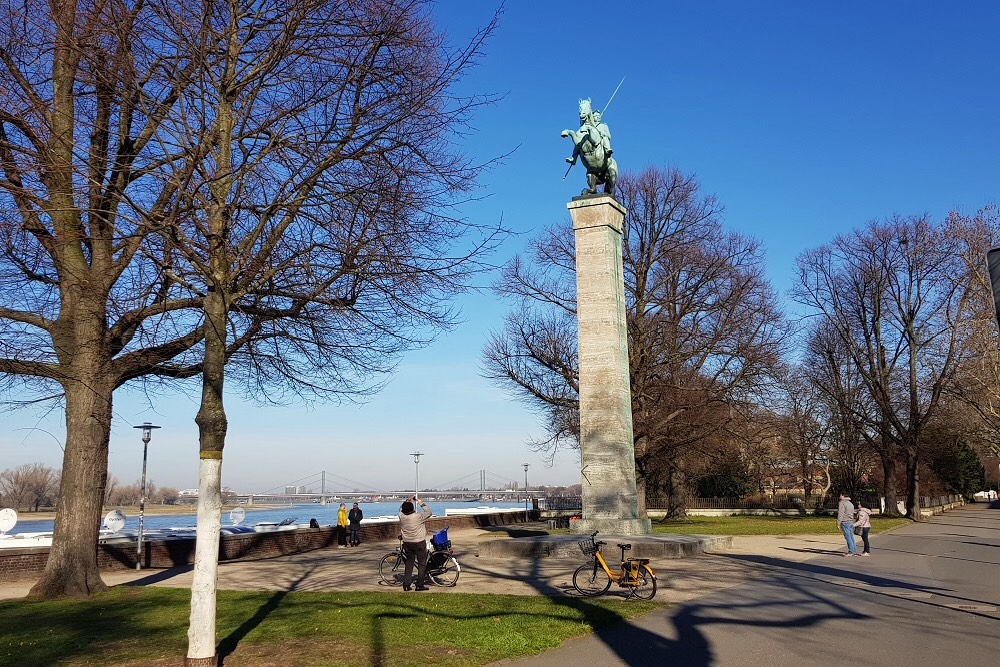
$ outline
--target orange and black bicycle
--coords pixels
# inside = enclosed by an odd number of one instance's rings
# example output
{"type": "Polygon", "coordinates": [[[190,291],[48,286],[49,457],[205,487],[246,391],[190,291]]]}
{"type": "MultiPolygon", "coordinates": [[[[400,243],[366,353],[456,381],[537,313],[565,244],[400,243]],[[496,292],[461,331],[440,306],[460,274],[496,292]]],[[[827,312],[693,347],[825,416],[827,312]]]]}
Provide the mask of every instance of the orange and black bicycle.
{"type": "Polygon", "coordinates": [[[649,564],[649,559],[625,558],[625,552],[631,550],[632,544],[621,543],[616,545],[621,549],[621,564],[618,571],[612,571],[601,553],[601,547],[607,542],[594,540],[598,532],[594,531],[589,540],[580,541],[579,545],[584,554],[593,556],[592,563],[580,566],[573,574],[573,585],[580,594],[586,596],[599,596],[608,591],[613,581],[626,590],[629,598],[633,597],[645,600],[651,599],[655,596],[657,585],[656,576],[649,564]]]}

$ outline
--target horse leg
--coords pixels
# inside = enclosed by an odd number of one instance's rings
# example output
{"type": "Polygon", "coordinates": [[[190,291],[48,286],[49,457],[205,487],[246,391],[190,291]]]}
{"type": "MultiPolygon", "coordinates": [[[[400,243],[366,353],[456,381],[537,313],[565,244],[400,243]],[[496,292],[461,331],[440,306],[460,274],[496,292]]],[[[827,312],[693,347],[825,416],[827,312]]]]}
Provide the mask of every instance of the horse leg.
{"type": "Polygon", "coordinates": [[[597,194],[597,186],[599,182],[597,175],[591,172],[588,172],[587,177],[588,189],[584,190],[582,194],[597,194]]]}
{"type": "Polygon", "coordinates": [[[618,171],[617,164],[613,158],[609,161],[609,165],[605,180],[605,193],[614,198],[616,184],[618,176],[618,171]]]}

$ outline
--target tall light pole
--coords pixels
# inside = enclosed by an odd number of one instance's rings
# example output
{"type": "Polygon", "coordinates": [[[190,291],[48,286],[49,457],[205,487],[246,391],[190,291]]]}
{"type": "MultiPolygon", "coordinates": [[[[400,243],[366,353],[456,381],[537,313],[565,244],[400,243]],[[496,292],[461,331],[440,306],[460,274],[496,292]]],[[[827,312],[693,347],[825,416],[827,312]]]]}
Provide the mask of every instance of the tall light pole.
{"type": "Polygon", "coordinates": [[[419,460],[423,453],[417,451],[412,454],[415,465],[415,481],[414,485],[415,491],[415,496],[419,495],[419,460]]]}
{"type": "Polygon", "coordinates": [[[528,472],[529,464],[524,462],[523,467],[525,475],[524,489],[525,497],[525,503],[526,515],[528,511],[528,472]]]}
{"type": "Polygon", "coordinates": [[[145,421],[142,425],[132,427],[138,429],[142,429],[143,453],[143,457],[141,485],[139,526],[137,538],[137,556],[136,569],[140,570],[142,565],[143,553],[144,506],[146,495],[146,477],[148,445],[151,439],[151,434],[152,430],[162,428],[145,421]]]}

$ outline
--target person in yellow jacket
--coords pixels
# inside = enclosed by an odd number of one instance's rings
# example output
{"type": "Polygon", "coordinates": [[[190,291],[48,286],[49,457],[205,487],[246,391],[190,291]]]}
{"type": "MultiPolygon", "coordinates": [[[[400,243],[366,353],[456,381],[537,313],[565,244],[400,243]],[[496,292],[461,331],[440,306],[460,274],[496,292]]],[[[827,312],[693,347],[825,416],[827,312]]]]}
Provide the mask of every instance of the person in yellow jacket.
{"type": "Polygon", "coordinates": [[[347,545],[347,531],[349,523],[348,512],[346,505],[347,504],[341,503],[338,515],[337,528],[338,548],[345,548],[347,545]]]}

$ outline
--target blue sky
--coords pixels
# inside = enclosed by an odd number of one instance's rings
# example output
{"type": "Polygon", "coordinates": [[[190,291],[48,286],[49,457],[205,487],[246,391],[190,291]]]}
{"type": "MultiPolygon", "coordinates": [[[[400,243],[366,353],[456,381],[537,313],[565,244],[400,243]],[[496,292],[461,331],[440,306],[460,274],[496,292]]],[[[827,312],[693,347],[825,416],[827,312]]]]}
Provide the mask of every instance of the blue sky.
{"type": "MultiPolygon", "coordinates": [[[[578,126],[577,99],[589,96],[600,110],[622,77],[627,78],[605,118],[613,133],[616,157],[623,171],[669,165],[697,175],[705,192],[715,194],[724,206],[726,227],[762,240],[767,251],[767,272],[779,293],[789,289],[796,256],[876,217],[928,213],[940,220],[952,208],[968,212],[997,201],[1000,178],[1000,131],[997,121],[1000,74],[1000,4],[989,2],[639,2],[611,4],[511,0],[481,63],[460,85],[460,93],[503,93],[502,101],[478,114],[465,150],[483,160],[515,150],[514,156],[483,178],[482,200],[464,210],[469,217],[484,224],[501,220],[519,234],[502,249],[501,261],[518,252],[531,235],[549,224],[569,224],[565,204],[585,185],[579,166],[563,181],[570,145],[558,132],[578,126]]],[[[421,486],[460,482],[477,487],[480,472],[523,482],[522,462],[530,462],[529,485],[578,483],[577,457],[567,452],[550,467],[524,444],[541,433],[534,414],[480,377],[480,351],[490,330],[499,327],[507,306],[484,292],[461,298],[465,322],[428,348],[407,355],[385,391],[364,405],[262,408],[228,398],[230,422],[223,483],[241,491],[265,491],[327,470],[328,484],[344,488],[411,487],[415,474],[410,451],[426,452],[420,463],[421,486]]],[[[149,450],[149,478],[164,486],[197,486],[197,387],[158,400],[152,411],[133,395],[118,394],[109,470],[125,484],[139,479],[142,444],[131,426],[147,420],[160,424],[149,450]]],[[[26,411],[2,414],[0,469],[36,461],[60,467],[62,418],[26,411]]],[[[496,3],[449,0],[436,6],[440,25],[457,44],[492,17],[496,3]]]]}

